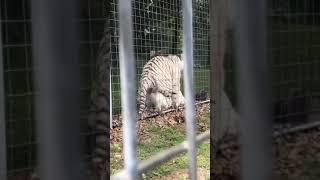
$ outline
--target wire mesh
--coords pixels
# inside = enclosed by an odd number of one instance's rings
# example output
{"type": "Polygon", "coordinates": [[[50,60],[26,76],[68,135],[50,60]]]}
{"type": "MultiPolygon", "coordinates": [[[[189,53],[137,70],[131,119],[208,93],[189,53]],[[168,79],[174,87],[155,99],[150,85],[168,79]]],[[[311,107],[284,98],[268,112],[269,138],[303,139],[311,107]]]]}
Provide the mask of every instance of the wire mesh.
{"type": "Polygon", "coordinates": [[[82,0],[80,6],[80,16],[78,19],[80,26],[80,54],[79,58],[80,76],[80,83],[81,101],[80,106],[81,112],[82,134],[86,139],[87,141],[84,147],[85,159],[90,160],[94,155],[92,149],[94,146],[95,136],[96,132],[94,128],[88,126],[88,115],[89,115],[93,99],[92,92],[96,93],[94,83],[97,82],[97,72],[96,74],[97,66],[97,62],[98,50],[100,42],[103,36],[106,20],[105,13],[107,4],[103,0],[95,1],[86,0],[82,0]]]}
{"type": "MultiPolygon", "coordinates": [[[[275,106],[274,114],[278,121],[298,120],[305,119],[306,114],[317,114],[320,109],[320,76],[319,72],[320,64],[320,55],[318,50],[320,46],[320,35],[319,31],[320,17],[319,1],[315,0],[304,1],[294,0],[272,0],[269,5],[269,37],[271,41],[269,45],[270,61],[272,65],[274,102],[275,106]]],[[[31,47],[31,37],[30,0],[0,0],[1,14],[2,42],[5,89],[7,158],[8,179],[27,176],[36,168],[36,140],[34,114],[34,99],[36,92],[33,86],[33,78],[36,68],[33,62],[31,47]]],[[[177,0],[165,1],[137,0],[133,2],[134,36],[134,49],[137,62],[137,78],[139,80],[143,65],[150,59],[151,51],[160,51],[166,53],[180,54],[182,41],[181,22],[181,1],[177,0]]],[[[82,96],[81,109],[81,121],[83,125],[83,135],[88,137],[94,133],[87,126],[87,115],[89,110],[91,83],[95,77],[94,71],[98,46],[103,31],[105,19],[103,15],[103,1],[81,0],[81,16],[79,20],[81,32],[80,49],[81,92],[82,96]]],[[[198,93],[202,88],[208,92],[209,86],[209,62],[208,9],[207,0],[194,0],[194,65],[195,89],[198,93]]],[[[118,38],[119,38],[117,13],[116,6],[118,1],[112,0],[112,16],[112,74],[113,110],[114,114],[120,114],[120,91],[118,38]]],[[[231,53],[227,53],[225,66],[227,70],[226,83],[226,90],[234,105],[235,99],[234,73],[231,53]]],[[[92,156],[90,148],[87,148],[86,152],[88,159],[92,156]]],[[[233,47],[228,47],[230,52],[232,52],[233,47]]]]}
{"type": "MultiPolygon", "coordinates": [[[[180,56],[182,52],[182,1],[178,0],[171,0],[167,1],[161,0],[134,0],[132,4],[133,8],[134,45],[134,51],[136,60],[137,78],[137,83],[138,86],[143,67],[149,59],[150,60],[154,53],[157,54],[175,54],[180,56]]],[[[209,49],[209,40],[208,35],[209,25],[208,16],[209,18],[207,0],[193,0],[193,10],[194,16],[193,16],[194,57],[194,71],[195,93],[196,93],[202,90],[208,93],[209,91],[209,74],[210,70],[209,49]]],[[[112,48],[112,65],[111,69],[112,83],[112,89],[113,115],[119,115],[121,112],[120,92],[119,57],[118,42],[119,44],[119,25],[117,7],[117,0],[112,0],[112,20],[111,24],[112,32],[111,44],[112,48]]]]}
{"type": "MultiPolygon", "coordinates": [[[[7,169],[6,164],[7,166],[6,147],[6,130],[5,111],[4,92],[4,76],[3,69],[4,71],[3,64],[3,63],[2,42],[2,36],[0,36],[0,99],[4,100],[0,102],[0,146],[0,179],[6,179],[7,173],[7,169]]],[[[2,34],[1,31],[2,31],[1,27],[1,23],[0,26],[0,34],[2,34]]]]}
{"type": "Polygon", "coordinates": [[[275,119],[280,122],[303,120],[307,120],[308,116],[319,111],[319,95],[320,89],[319,82],[319,52],[316,50],[320,43],[319,34],[319,1],[286,1],[280,0],[278,1],[272,1],[269,14],[271,29],[270,35],[271,39],[270,47],[273,76],[273,85],[275,108],[275,119]]]}
{"type": "MultiPolygon", "coordinates": [[[[319,2],[311,0],[306,1],[292,0],[273,0],[268,2],[268,25],[267,29],[268,39],[268,62],[271,68],[269,69],[273,96],[272,103],[273,117],[264,116],[255,118],[255,122],[260,122],[260,128],[267,123],[260,120],[275,121],[276,134],[283,134],[276,131],[293,132],[302,136],[309,134],[313,134],[311,127],[315,127],[315,123],[309,123],[308,121],[319,121],[319,55],[317,51],[320,42],[319,35],[319,2]],[[305,132],[297,132],[303,128],[305,132]],[[302,126],[295,126],[298,124],[305,124],[302,126]],[[288,130],[283,130],[289,127],[288,130]]],[[[259,75],[261,82],[259,82],[260,86],[255,85],[246,90],[237,97],[235,92],[239,89],[239,84],[244,85],[250,82],[250,79],[255,77],[244,79],[236,84],[236,80],[240,75],[239,69],[235,72],[235,65],[234,44],[240,43],[234,41],[234,29],[239,28],[239,17],[239,13],[236,19],[226,32],[226,36],[221,37],[221,41],[227,42],[226,53],[223,54],[224,58],[224,85],[223,89],[237,111],[249,107],[252,102],[252,98],[246,99],[246,92],[250,92],[255,88],[260,88],[266,84],[259,75]],[[246,104],[237,102],[238,99],[242,100],[246,104]]],[[[282,157],[290,157],[290,153],[299,149],[291,144],[300,144],[299,140],[291,141],[291,139],[281,140],[281,148],[285,147],[287,142],[291,142],[290,146],[291,147],[280,153],[276,149],[273,155],[275,168],[273,172],[283,171],[290,163],[290,168],[294,166],[299,170],[299,166],[291,165],[297,162],[297,158],[293,158],[284,165],[282,157]]],[[[256,144],[253,139],[247,143],[239,141],[240,148],[244,151],[241,156],[242,160],[247,162],[251,161],[253,157],[263,152],[262,150],[254,151],[247,151],[246,145],[257,146],[265,141],[260,141],[256,144]]],[[[244,40],[246,44],[238,44],[238,47],[244,46],[244,49],[250,45],[251,38],[258,34],[257,30],[259,23],[254,23],[254,17],[250,17],[251,20],[244,29],[249,27],[238,36],[245,37],[245,31],[251,31],[251,34],[244,40]]],[[[233,171],[241,167],[242,171],[229,173],[229,177],[246,174],[245,171],[252,176],[259,171],[254,171],[258,166],[247,168],[236,163],[232,160],[228,159],[231,163],[227,166],[231,167],[233,171]]],[[[243,65],[259,51],[252,52],[244,50],[241,54],[250,53],[247,59],[242,59],[241,64],[243,65]]],[[[214,118],[215,123],[212,127],[220,128],[226,119],[220,117],[219,122],[214,118]]],[[[251,135],[246,135],[245,130],[249,134],[255,131],[248,131],[248,128],[243,128],[240,133],[242,137],[255,138],[251,135]]],[[[265,101],[264,98],[269,94],[261,94],[253,100],[259,100],[261,104],[265,101]]],[[[264,59],[261,52],[261,58],[256,57],[255,61],[247,65],[247,68],[264,59]]],[[[242,17],[249,13],[258,9],[258,7],[245,9],[242,17]]],[[[224,170],[219,172],[220,167],[215,169],[214,176],[222,172],[225,178],[224,171],[230,167],[223,166],[224,170]]],[[[306,143],[300,148],[304,150],[310,149],[314,150],[311,144],[306,143]]],[[[249,112],[259,113],[256,106],[246,110],[249,112]]],[[[252,69],[246,71],[256,77],[257,73],[253,73],[258,69],[252,69]]],[[[307,168],[309,174],[316,174],[317,170],[307,168]]],[[[215,160],[212,161],[213,164],[218,164],[219,159],[215,153],[215,160]]],[[[219,105],[215,104],[219,111],[223,111],[219,105]]],[[[291,176],[291,171],[282,175],[291,176]]],[[[246,123],[240,123],[240,127],[246,126],[246,123]]],[[[280,148],[274,143],[273,149],[280,148]]],[[[250,117],[246,117],[246,122],[250,122],[250,117]]],[[[251,6],[258,2],[250,1],[251,6]]],[[[299,162],[309,161],[301,158],[299,162]]],[[[221,156],[228,157],[227,152],[221,156]]],[[[268,168],[261,167],[259,169],[268,170],[268,168]]],[[[309,157],[316,157],[315,153],[309,157]]],[[[238,8],[243,4],[234,6],[238,8]]],[[[259,133],[263,132],[255,128],[259,133]]],[[[249,125],[255,126],[254,122],[249,125]]],[[[258,95],[254,93],[250,96],[258,95]]],[[[266,130],[268,126],[263,126],[266,130]]],[[[262,138],[264,135],[256,137],[262,138]]],[[[297,177],[302,174],[292,176],[297,177]]],[[[274,142],[279,141],[276,138],[274,142]]],[[[267,165],[271,163],[266,161],[267,165]]],[[[231,13],[227,16],[232,16],[231,13]]]]}
{"type": "Polygon", "coordinates": [[[15,176],[23,176],[25,172],[32,171],[35,165],[35,151],[36,145],[34,124],[33,101],[34,94],[33,87],[32,78],[34,70],[33,70],[31,60],[30,19],[30,5],[25,1],[13,1],[5,0],[1,2],[1,14],[2,36],[4,63],[5,91],[5,97],[6,111],[5,115],[6,119],[7,137],[7,169],[8,179],[11,179],[15,176]]]}
{"type": "MultiPolygon", "coordinates": [[[[0,5],[1,9],[1,18],[3,58],[3,67],[5,87],[5,104],[6,108],[5,117],[6,121],[7,157],[7,169],[8,179],[26,178],[30,178],[37,166],[37,144],[35,127],[34,106],[34,101],[37,91],[33,86],[34,80],[34,73],[37,68],[34,62],[31,50],[32,46],[31,37],[31,4],[30,0],[3,0],[0,5]]],[[[79,42],[80,46],[79,66],[81,74],[81,101],[80,105],[81,111],[81,117],[80,121],[82,129],[82,136],[88,140],[84,145],[84,159],[88,160],[93,157],[92,148],[94,141],[91,137],[96,133],[88,127],[88,116],[91,100],[90,93],[92,90],[92,83],[95,78],[95,69],[98,47],[103,33],[105,21],[105,5],[103,0],[94,1],[86,0],[79,1],[80,11],[78,19],[80,30],[80,38],[79,42]]]]}
{"type": "MultiPolygon", "coordinates": [[[[269,62],[271,66],[273,101],[273,111],[274,119],[277,124],[289,123],[294,124],[316,119],[313,117],[318,117],[319,109],[319,94],[320,90],[319,81],[319,54],[317,50],[320,42],[319,27],[319,2],[312,0],[308,1],[288,0],[273,0],[268,3],[268,48],[269,62]]],[[[233,33],[230,29],[227,36],[228,42],[224,65],[225,71],[225,90],[235,108],[237,103],[235,93],[236,89],[235,82],[236,75],[234,69],[234,61],[233,33]]]]}

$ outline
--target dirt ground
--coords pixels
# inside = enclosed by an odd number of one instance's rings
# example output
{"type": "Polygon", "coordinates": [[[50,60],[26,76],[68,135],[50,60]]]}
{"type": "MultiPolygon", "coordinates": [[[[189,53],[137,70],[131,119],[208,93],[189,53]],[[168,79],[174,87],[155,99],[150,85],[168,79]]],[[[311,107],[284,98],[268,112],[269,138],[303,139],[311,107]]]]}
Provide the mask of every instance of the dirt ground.
{"type": "MultiPolygon", "coordinates": [[[[136,126],[137,132],[137,136],[138,142],[146,143],[147,141],[151,141],[156,138],[151,136],[157,135],[149,130],[150,124],[160,129],[163,127],[164,129],[169,128],[173,128],[177,130],[185,129],[185,120],[184,115],[185,111],[183,110],[179,111],[175,111],[167,113],[166,114],[138,121],[136,126]]],[[[203,132],[209,129],[210,125],[208,122],[209,121],[210,103],[198,105],[197,104],[196,109],[197,129],[199,133],[203,132]],[[199,120],[202,118],[206,118],[208,120],[199,120]]],[[[121,151],[123,150],[122,141],[121,117],[118,119],[114,119],[114,122],[116,122],[116,126],[121,126],[111,129],[110,134],[110,141],[111,145],[115,144],[119,144],[121,151]]],[[[188,169],[181,168],[183,169],[174,170],[168,174],[158,177],[153,177],[156,179],[179,179],[183,180],[188,179],[188,169]]],[[[205,180],[210,178],[210,172],[209,168],[198,168],[198,179],[205,180]]],[[[205,142],[205,143],[209,143],[209,140],[205,142]]],[[[208,162],[209,164],[209,157],[208,162]]]]}
{"type": "MultiPolygon", "coordinates": [[[[184,170],[177,171],[162,178],[160,179],[163,180],[185,180],[189,179],[188,176],[188,169],[184,169],[184,170]]],[[[203,169],[198,169],[197,172],[197,179],[200,180],[209,180],[210,178],[210,174],[209,170],[203,169]]]]}
{"type": "MultiPolygon", "coordinates": [[[[275,180],[320,180],[320,128],[315,128],[302,132],[298,132],[293,134],[281,136],[274,139],[273,148],[273,157],[274,167],[273,172],[275,180]]],[[[216,179],[227,180],[239,180],[240,167],[239,144],[234,140],[221,144],[214,161],[214,166],[212,166],[211,173],[216,179]]]]}
{"type": "MultiPolygon", "coordinates": [[[[137,132],[137,136],[138,140],[147,138],[150,139],[149,135],[145,130],[144,126],[146,126],[149,124],[155,124],[159,127],[166,126],[178,125],[178,124],[183,126],[185,122],[184,115],[184,110],[180,111],[180,110],[176,112],[170,112],[163,115],[158,116],[138,121],[136,126],[137,132]]],[[[114,126],[119,126],[110,130],[110,143],[112,144],[117,143],[121,143],[122,141],[122,129],[121,116],[119,117],[114,117],[113,122],[114,126]]],[[[197,105],[196,112],[196,117],[200,117],[209,112],[210,110],[210,104],[206,103],[208,104],[205,104],[197,105]]],[[[208,129],[210,124],[206,124],[202,123],[203,124],[198,124],[198,130],[200,131],[204,129],[208,129]]]]}
{"type": "MultiPolygon", "coordinates": [[[[275,180],[320,180],[320,127],[281,136],[273,139],[273,175],[275,180]]],[[[231,137],[233,138],[221,144],[219,148],[213,164],[210,165],[211,171],[210,169],[211,176],[216,177],[213,179],[222,180],[238,180],[240,176],[240,149],[235,137],[231,137]]],[[[137,128],[138,138],[141,139],[149,138],[143,127],[148,123],[156,123],[160,126],[169,126],[173,124],[184,124],[183,112],[175,112],[167,115],[164,117],[158,117],[152,118],[147,121],[139,121],[137,124],[137,128]]],[[[122,128],[115,128],[111,130],[111,143],[117,143],[122,142],[122,128]]],[[[187,169],[182,169],[182,170],[172,173],[164,177],[166,179],[177,179],[178,176],[181,179],[187,179],[187,169]]],[[[209,105],[207,104],[197,109],[197,116],[200,116],[209,111],[209,105]]],[[[199,175],[199,179],[208,179],[208,171],[201,169],[198,171],[199,175]]],[[[209,125],[205,124],[202,124],[197,127],[207,129],[209,125]]]]}

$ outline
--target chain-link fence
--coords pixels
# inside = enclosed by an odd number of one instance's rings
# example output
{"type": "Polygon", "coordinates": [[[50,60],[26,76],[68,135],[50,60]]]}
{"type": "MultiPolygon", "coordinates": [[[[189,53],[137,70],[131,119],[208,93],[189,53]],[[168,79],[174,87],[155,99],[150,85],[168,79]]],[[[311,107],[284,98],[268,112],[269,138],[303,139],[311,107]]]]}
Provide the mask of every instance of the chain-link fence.
{"type": "MultiPolygon", "coordinates": [[[[269,3],[268,15],[269,19],[269,28],[268,35],[270,42],[268,47],[270,58],[269,62],[272,66],[272,71],[274,114],[277,122],[284,122],[298,120],[318,120],[320,107],[320,76],[319,72],[320,64],[320,29],[320,2],[316,0],[274,0],[269,3]]],[[[37,68],[33,61],[31,31],[31,0],[2,0],[0,5],[1,11],[1,37],[3,66],[0,72],[3,72],[4,84],[0,84],[1,88],[4,87],[4,100],[1,99],[0,111],[5,108],[5,120],[1,119],[0,125],[5,125],[5,146],[0,140],[0,160],[6,157],[6,162],[0,161],[0,178],[5,171],[9,179],[17,179],[30,177],[37,165],[37,137],[35,127],[35,105],[34,101],[37,91],[34,87],[34,73],[37,68]]],[[[182,42],[182,30],[181,1],[177,0],[166,1],[162,0],[135,0],[133,4],[134,48],[135,58],[137,62],[137,80],[139,80],[143,65],[147,62],[154,53],[173,54],[181,54],[182,42]]],[[[81,14],[78,19],[81,33],[80,47],[81,97],[81,114],[82,134],[90,140],[90,135],[93,135],[92,129],[88,128],[87,123],[91,97],[90,96],[92,82],[95,78],[95,70],[98,46],[103,32],[105,21],[103,0],[96,1],[80,0],[81,14]]],[[[194,42],[194,66],[195,92],[202,90],[209,92],[209,76],[210,72],[209,51],[209,43],[208,0],[193,0],[194,42]]],[[[111,5],[112,13],[111,23],[112,31],[111,45],[112,49],[112,85],[113,115],[120,114],[121,107],[120,100],[119,57],[118,43],[119,44],[117,1],[113,0],[111,5]]],[[[233,40],[227,46],[228,52],[225,57],[226,76],[225,81],[225,90],[233,105],[236,105],[235,86],[235,75],[233,61],[233,40]]],[[[91,145],[86,144],[85,153],[87,158],[93,157],[91,145]]],[[[229,38],[232,39],[232,31],[229,38]]]]}
{"type": "Polygon", "coordinates": [[[18,176],[23,176],[29,172],[32,172],[36,164],[36,143],[34,113],[34,101],[33,101],[35,94],[33,86],[33,74],[34,70],[32,62],[31,41],[31,37],[30,2],[26,1],[15,1],[5,0],[1,2],[1,12],[2,40],[4,67],[5,97],[6,141],[7,171],[8,179],[13,179],[18,176]]]}
{"type": "Polygon", "coordinates": [[[215,5],[221,6],[222,10],[216,10],[218,17],[214,29],[217,28],[217,46],[213,47],[216,52],[214,62],[222,67],[214,67],[213,71],[221,70],[222,83],[215,83],[219,86],[213,96],[219,100],[215,105],[211,115],[215,120],[212,126],[215,140],[219,139],[218,144],[210,144],[217,147],[211,153],[213,158],[211,164],[217,165],[211,169],[213,178],[234,177],[242,176],[243,179],[249,179],[249,174],[252,179],[262,179],[267,177],[260,177],[264,174],[269,176],[272,170],[273,176],[282,179],[300,178],[298,179],[319,178],[319,170],[310,167],[319,165],[318,151],[312,137],[318,137],[319,117],[319,85],[320,81],[319,70],[319,18],[320,8],[318,1],[308,0],[303,1],[293,0],[277,0],[267,1],[267,26],[262,31],[260,22],[254,16],[258,13],[260,20],[264,19],[256,10],[262,7],[263,1],[255,1],[245,0],[240,2],[216,0],[215,5]],[[255,46],[255,43],[261,47],[262,42],[258,33],[262,33],[267,29],[267,54],[255,46]],[[229,139],[225,135],[233,134],[228,131],[232,128],[240,131],[241,135],[229,139]],[[261,69],[266,55],[268,59],[268,69],[263,73],[257,71],[261,69]],[[225,98],[231,101],[230,110],[224,110],[225,98]],[[267,89],[264,75],[268,73],[271,83],[267,89]],[[266,113],[269,102],[273,117],[266,113]],[[265,157],[273,158],[273,169],[269,169],[271,162],[265,157]],[[224,92],[228,95],[221,98],[217,92],[224,92]],[[242,76],[240,70],[247,74],[247,79],[242,76]],[[272,129],[266,121],[274,123],[272,129]],[[261,166],[260,162],[265,162],[267,167],[261,166]],[[301,152],[302,156],[295,154],[295,152],[301,152]],[[255,89],[256,93],[247,94],[255,89]],[[272,91],[272,96],[270,97],[268,90],[272,91]],[[234,158],[225,158],[235,154],[234,158]],[[273,141],[266,138],[266,133],[273,141]],[[264,99],[269,96],[271,101],[264,99]],[[261,58],[256,52],[261,52],[261,58]],[[240,16],[239,9],[243,9],[240,16]],[[233,12],[237,8],[238,12],[233,12]],[[234,10],[231,4],[235,6],[234,10]]]}
{"type": "MultiPolygon", "coordinates": [[[[319,52],[318,50],[320,41],[319,37],[319,1],[278,0],[268,1],[268,48],[269,62],[271,66],[272,85],[274,112],[275,122],[282,123],[303,123],[305,119],[312,120],[316,119],[314,114],[319,113],[319,94],[320,90],[319,81],[319,52]]],[[[225,90],[233,105],[236,106],[236,88],[234,58],[234,38],[232,30],[228,30],[227,39],[228,37],[224,64],[225,72],[225,90]]]]}
{"type": "MultiPolygon", "coordinates": [[[[119,42],[120,62],[121,92],[123,123],[123,139],[124,169],[111,177],[113,179],[141,179],[142,174],[156,167],[185,151],[188,151],[189,178],[193,180],[197,178],[197,160],[196,156],[197,152],[197,144],[208,138],[211,132],[207,131],[201,134],[196,137],[196,131],[194,97],[193,68],[193,60],[194,42],[192,37],[193,35],[193,16],[192,9],[193,0],[183,1],[182,4],[183,10],[182,14],[183,20],[183,49],[184,71],[183,76],[184,84],[183,88],[185,93],[186,101],[186,109],[185,113],[186,125],[187,141],[181,144],[163,151],[156,155],[152,156],[148,159],[141,162],[138,161],[137,153],[136,120],[136,108],[134,108],[136,100],[134,96],[136,83],[135,65],[139,63],[139,56],[134,56],[135,47],[133,46],[136,39],[135,38],[133,27],[135,27],[134,22],[134,16],[130,17],[135,8],[131,6],[131,1],[119,0],[118,10],[119,8],[119,42]]],[[[151,27],[151,29],[155,29],[158,27],[151,27]]],[[[151,6],[154,1],[151,1],[151,6]]]]}
{"type": "MultiPolygon", "coordinates": [[[[156,54],[175,54],[180,56],[182,52],[182,8],[180,0],[171,0],[167,1],[163,0],[135,0],[133,3],[134,51],[136,60],[137,76],[136,75],[137,85],[139,85],[140,76],[144,66],[149,59],[156,54]]],[[[209,47],[209,34],[208,36],[209,27],[208,12],[209,12],[207,0],[194,0],[193,3],[193,21],[194,55],[194,72],[195,92],[205,91],[209,94],[209,78],[210,70],[209,47]]],[[[121,114],[120,89],[119,50],[118,48],[119,42],[119,27],[118,12],[117,8],[118,2],[117,0],[112,0],[112,20],[111,24],[112,30],[112,38],[111,42],[112,46],[112,68],[111,72],[112,84],[112,99],[113,115],[117,115],[121,114]]]]}
{"type": "MultiPolygon", "coordinates": [[[[1,23],[3,60],[4,85],[5,95],[4,102],[1,98],[1,103],[4,103],[5,107],[6,146],[1,146],[1,152],[5,152],[7,162],[0,162],[1,167],[6,167],[6,173],[9,180],[23,179],[29,179],[34,172],[37,165],[37,143],[35,112],[35,98],[37,94],[34,84],[34,74],[37,68],[34,59],[32,49],[33,44],[31,36],[32,32],[31,5],[31,0],[2,0],[0,5],[1,9],[1,23]]],[[[81,130],[83,137],[88,140],[83,148],[84,159],[89,160],[93,155],[92,144],[95,140],[91,138],[95,131],[88,126],[88,116],[91,100],[92,83],[96,79],[95,75],[97,52],[104,31],[106,19],[106,15],[105,0],[92,1],[88,0],[82,0],[77,2],[80,6],[78,19],[80,38],[79,42],[80,54],[79,65],[81,76],[80,80],[81,88],[81,101],[80,105],[81,111],[81,130]]],[[[0,174],[4,174],[1,168],[0,174]]]]}
{"type": "Polygon", "coordinates": [[[273,81],[274,101],[276,105],[276,113],[275,111],[276,120],[281,121],[307,120],[306,118],[310,117],[315,113],[319,113],[319,108],[320,78],[319,73],[320,61],[319,59],[320,55],[318,50],[320,43],[319,1],[300,1],[288,0],[286,1],[280,0],[278,1],[272,1],[269,13],[271,30],[270,35],[272,43],[270,49],[273,77],[273,81]]]}

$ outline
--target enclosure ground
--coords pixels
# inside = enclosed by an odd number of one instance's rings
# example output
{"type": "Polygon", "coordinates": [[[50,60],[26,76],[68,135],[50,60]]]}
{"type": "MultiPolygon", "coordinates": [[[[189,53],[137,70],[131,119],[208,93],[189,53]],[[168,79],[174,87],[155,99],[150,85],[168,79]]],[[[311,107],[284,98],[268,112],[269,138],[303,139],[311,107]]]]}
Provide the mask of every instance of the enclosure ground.
{"type": "MultiPolygon", "coordinates": [[[[320,128],[314,128],[305,131],[301,131],[293,134],[288,134],[274,138],[273,151],[274,170],[273,171],[275,180],[320,180],[320,128]]],[[[240,166],[239,146],[237,143],[235,138],[231,141],[220,144],[215,159],[213,169],[211,170],[217,179],[226,180],[239,180],[240,166]]]]}
{"type": "MultiPolygon", "coordinates": [[[[186,139],[184,111],[174,112],[168,113],[162,116],[157,116],[157,117],[139,121],[137,124],[137,136],[138,140],[137,149],[137,155],[139,160],[145,160],[163,150],[179,144],[186,139]]],[[[184,153],[179,156],[167,162],[146,174],[145,179],[173,179],[173,177],[183,179],[187,178],[188,159],[186,153],[184,153]]],[[[122,168],[123,168],[122,139],[122,128],[115,128],[110,131],[111,148],[110,153],[111,161],[110,166],[112,175],[122,168]]],[[[208,140],[206,142],[198,146],[197,158],[199,179],[206,179],[210,174],[210,145],[208,140]]],[[[209,129],[210,119],[209,104],[197,105],[197,112],[196,121],[198,134],[199,134],[209,129]]]]}

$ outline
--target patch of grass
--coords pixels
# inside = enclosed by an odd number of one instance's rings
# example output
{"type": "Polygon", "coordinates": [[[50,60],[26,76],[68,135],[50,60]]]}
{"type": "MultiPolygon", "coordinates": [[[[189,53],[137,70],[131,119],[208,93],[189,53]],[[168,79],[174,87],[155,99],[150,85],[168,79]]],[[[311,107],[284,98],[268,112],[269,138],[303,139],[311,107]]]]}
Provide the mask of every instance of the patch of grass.
{"type": "Polygon", "coordinates": [[[210,169],[210,146],[209,141],[203,144],[199,145],[197,160],[198,166],[202,168],[209,169],[210,169]]]}
{"type": "MultiPolygon", "coordinates": [[[[188,157],[187,153],[184,153],[173,159],[161,165],[161,166],[146,174],[146,178],[149,179],[158,179],[169,174],[173,173],[173,172],[188,168],[188,157]]],[[[198,146],[197,155],[197,164],[198,168],[201,168],[209,170],[210,168],[210,145],[209,143],[205,143],[198,146]]]]}
{"type": "Polygon", "coordinates": [[[121,148],[120,144],[110,144],[110,166],[111,174],[115,174],[117,171],[118,170],[122,169],[123,167],[123,158],[121,150],[121,148]]]}
{"type": "Polygon", "coordinates": [[[185,137],[184,130],[185,129],[179,128],[175,128],[171,127],[165,128],[160,128],[156,126],[152,125],[149,127],[147,127],[151,135],[150,136],[154,138],[150,141],[144,141],[139,143],[137,147],[138,151],[138,159],[140,160],[144,160],[159,152],[163,150],[179,144],[179,143],[183,142],[185,137]]]}
{"type": "MultiPolygon", "coordinates": [[[[159,167],[150,172],[146,174],[147,179],[158,179],[169,174],[173,173],[173,172],[188,168],[188,157],[187,153],[183,153],[176,158],[169,161],[165,163],[159,167]]],[[[198,146],[197,155],[197,164],[198,168],[201,168],[209,170],[210,168],[210,145],[209,143],[205,143],[198,146]]]]}
{"type": "MultiPolygon", "coordinates": [[[[141,140],[137,146],[137,155],[139,160],[145,160],[158,153],[164,150],[179,144],[184,141],[186,137],[185,126],[184,124],[179,124],[168,127],[158,127],[157,125],[149,123],[151,124],[146,127],[148,133],[148,137],[153,138],[151,139],[141,140]]],[[[165,163],[151,171],[146,174],[145,179],[158,179],[179,170],[188,169],[188,160],[187,153],[183,153],[177,157],[165,163]]],[[[199,168],[205,169],[209,171],[210,167],[210,146],[209,141],[199,145],[197,151],[197,164],[199,168]]],[[[111,173],[114,174],[118,170],[122,168],[123,161],[121,151],[118,145],[113,144],[111,147],[111,173]]],[[[197,123],[209,123],[210,115],[209,113],[202,116],[197,119],[197,123]]]]}
{"type": "Polygon", "coordinates": [[[210,123],[210,113],[207,113],[203,115],[197,119],[197,122],[200,123],[210,123]]]}

